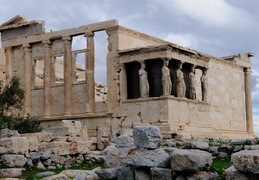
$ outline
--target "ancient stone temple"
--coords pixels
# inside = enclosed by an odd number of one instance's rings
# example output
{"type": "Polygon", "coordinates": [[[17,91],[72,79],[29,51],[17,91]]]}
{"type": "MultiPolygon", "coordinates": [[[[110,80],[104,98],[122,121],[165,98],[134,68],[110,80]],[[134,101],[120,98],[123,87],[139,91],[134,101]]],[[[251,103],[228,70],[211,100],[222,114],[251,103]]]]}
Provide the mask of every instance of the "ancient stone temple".
{"type": "Polygon", "coordinates": [[[248,53],[218,58],[165,41],[118,25],[117,19],[58,31],[45,32],[44,21],[28,21],[26,17],[16,16],[0,26],[2,44],[1,53],[0,78],[7,81],[13,76],[19,76],[26,92],[23,114],[29,113],[39,119],[44,127],[51,126],[57,126],[63,120],[78,120],[89,128],[106,127],[112,134],[119,130],[128,133],[135,126],[141,124],[149,124],[159,126],[164,137],[179,135],[186,137],[245,138],[254,136],[253,125],[250,80],[251,67],[250,58],[252,54],[248,53]],[[95,63],[95,33],[99,31],[105,31],[108,36],[108,51],[107,58],[103,60],[107,68],[107,97],[97,101],[94,71],[95,63]],[[83,35],[87,48],[73,51],[71,47],[74,38],[83,35]],[[75,58],[78,53],[85,54],[86,68],[77,68],[75,58]],[[41,83],[39,83],[39,67],[41,67],[41,83]],[[77,79],[79,72],[82,77],[80,81],[77,79]],[[60,64],[62,71],[57,70],[60,64]],[[58,73],[63,78],[57,78],[58,73]],[[59,59],[64,60],[61,64],[59,59]]]}

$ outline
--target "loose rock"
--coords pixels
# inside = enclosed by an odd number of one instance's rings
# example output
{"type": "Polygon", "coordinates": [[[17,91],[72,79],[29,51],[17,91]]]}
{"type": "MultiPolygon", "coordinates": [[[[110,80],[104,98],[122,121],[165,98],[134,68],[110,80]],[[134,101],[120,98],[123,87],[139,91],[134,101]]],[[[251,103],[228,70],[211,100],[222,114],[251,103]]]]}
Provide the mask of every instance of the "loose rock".
{"type": "Polygon", "coordinates": [[[177,149],[179,150],[174,150],[171,154],[171,166],[174,171],[193,172],[197,172],[201,170],[206,170],[211,166],[212,162],[212,156],[210,153],[198,150],[193,150],[177,149]]]}
{"type": "Polygon", "coordinates": [[[151,149],[155,149],[160,146],[160,145],[162,141],[162,137],[159,128],[156,126],[148,126],[142,125],[140,126],[136,126],[133,131],[134,144],[138,147],[141,148],[151,149]]]}
{"type": "Polygon", "coordinates": [[[242,150],[244,151],[240,151],[231,155],[231,160],[235,168],[240,171],[245,172],[259,173],[259,165],[258,167],[259,161],[259,150],[242,150]]]}

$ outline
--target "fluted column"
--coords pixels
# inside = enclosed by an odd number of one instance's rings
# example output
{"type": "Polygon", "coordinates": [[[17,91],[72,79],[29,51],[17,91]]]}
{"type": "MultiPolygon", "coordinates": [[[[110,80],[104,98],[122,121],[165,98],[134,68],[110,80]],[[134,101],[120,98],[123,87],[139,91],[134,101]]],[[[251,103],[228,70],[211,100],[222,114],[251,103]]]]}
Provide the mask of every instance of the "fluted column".
{"type": "Polygon", "coordinates": [[[65,45],[64,64],[64,102],[65,102],[64,109],[64,115],[69,116],[73,115],[72,114],[72,94],[73,90],[72,89],[73,78],[73,74],[72,55],[71,42],[71,38],[70,36],[66,36],[61,38],[65,41],[65,45]]]}
{"type": "Polygon", "coordinates": [[[87,32],[86,34],[85,32],[85,37],[87,37],[87,44],[86,63],[86,72],[85,70],[86,76],[86,112],[89,113],[94,113],[95,111],[95,89],[94,70],[94,64],[95,60],[94,47],[94,33],[92,32],[87,32]]]}
{"type": "Polygon", "coordinates": [[[252,104],[251,87],[251,70],[250,68],[246,68],[244,69],[245,81],[245,97],[246,113],[246,128],[248,133],[252,133],[254,132],[253,125],[253,119],[252,108],[252,104]]]}
{"type": "Polygon", "coordinates": [[[52,72],[51,55],[51,42],[48,40],[44,41],[43,40],[44,46],[45,44],[44,59],[44,95],[44,104],[43,115],[46,119],[47,118],[51,117],[52,111],[52,93],[51,89],[52,81],[52,72]]]}
{"type": "Polygon", "coordinates": [[[31,92],[32,84],[31,80],[32,72],[31,55],[30,45],[29,44],[25,44],[23,45],[24,51],[24,82],[25,96],[24,109],[24,113],[25,117],[28,113],[31,113],[32,103],[32,96],[31,92]]]}
{"type": "Polygon", "coordinates": [[[12,77],[13,76],[12,63],[13,60],[12,47],[7,47],[5,48],[6,52],[6,79],[5,84],[9,84],[8,83],[12,77]]]}

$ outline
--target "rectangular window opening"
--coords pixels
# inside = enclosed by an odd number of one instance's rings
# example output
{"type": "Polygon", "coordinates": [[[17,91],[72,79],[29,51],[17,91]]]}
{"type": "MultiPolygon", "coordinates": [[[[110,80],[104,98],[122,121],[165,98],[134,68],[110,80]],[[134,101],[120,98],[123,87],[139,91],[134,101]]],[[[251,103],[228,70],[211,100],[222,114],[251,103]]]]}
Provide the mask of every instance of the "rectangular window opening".
{"type": "Polygon", "coordinates": [[[34,71],[34,86],[37,87],[41,87],[45,84],[43,82],[44,76],[44,60],[42,59],[36,59],[33,61],[34,71]]]}
{"type": "Polygon", "coordinates": [[[108,51],[108,42],[107,40],[108,36],[105,31],[98,31],[100,32],[95,32],[94,37],[95,48],[94,46],[95,52],[94,51],[95,56],[95,72],[94,76],[95,80],[95,100],[96,102],[101,101],[106,102],[107,100],[107,90],[108,92],[107,85],[107,70],[106,59],[108,51]]]}
{"type": "Polygon", "coordinates": [[[85,35],[77,35],[79,36],[74,36],[72,42],[72,49],[73,67],[73,81],[79,82],[81,81],[85,81],[85,60],[86,46],[87,42],[85,37],[83,36],[85,35]]]}
{"type": "Polygon", "coordinates": [[[56,85],[63,84],[64,82],[64,56],[62,55],[58,56],[55,56],[54,59],[54,64],[53,62],[54,68],[54,77],[55,83],[56,85]]]}

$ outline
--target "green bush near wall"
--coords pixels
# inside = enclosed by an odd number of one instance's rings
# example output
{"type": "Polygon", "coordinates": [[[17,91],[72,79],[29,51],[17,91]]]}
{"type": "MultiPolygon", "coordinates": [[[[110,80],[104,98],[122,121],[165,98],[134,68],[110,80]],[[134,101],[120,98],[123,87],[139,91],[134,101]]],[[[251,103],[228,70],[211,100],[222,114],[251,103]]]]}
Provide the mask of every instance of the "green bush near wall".
{"type": "Polygon", "coordinates": [[[25,91],[21,88],[20,78],[19,78],[15,76],[13,77],[12,77],[8,84],[4,87],[2,81],[0,81],[0,129],[2,129],[7,128],[12,130],[16,130],[20,133],[29,133],[38,132],[42,130],[41,126],[40,128],[40,123],[34,118],[30,117],[28,113],[26,117],[22,117],[17,113],[12,113],[13,110],[17,112],[18,111],[22,109],[22,106],[24,101],[25,95],[25,91]]]}

